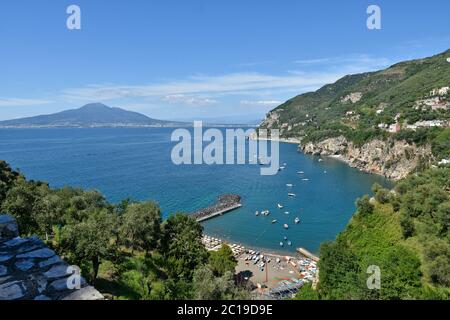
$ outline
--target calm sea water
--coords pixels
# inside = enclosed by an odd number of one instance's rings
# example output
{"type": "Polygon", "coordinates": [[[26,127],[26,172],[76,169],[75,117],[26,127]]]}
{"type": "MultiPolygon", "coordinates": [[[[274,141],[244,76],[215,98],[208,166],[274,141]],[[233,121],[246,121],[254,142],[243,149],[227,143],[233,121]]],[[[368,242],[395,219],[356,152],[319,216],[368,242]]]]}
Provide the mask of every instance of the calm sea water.
{"type": "Polygon", "coordinates": [[[294,252],[296,247],[304,247],[314,252],[318,251],[321,242],[333,239],[347,224],[355,209],[354,202],[357,197],[369,193],[373,183],[377,182],[383,185],[391,185],[388,181],[379,176],[364,174],[336,160],[324,158],[320,163],[317,158],[297,152],[297,146],[292,144],[280,144],[280,163],[287,163],[286,169],[273,176],[261,176],[259,165],[205,165],[177,166],[171,163],[170,154],[175,143],[170,141],[171,129],[166,128],[122,129],[0,129],[0,158],[10,163],[13,168],[19,168],[28,178],[48,181],[53,188],[67,185],[100,190],[112,203],[128,197],[137,200],[153,199],[159,203],[165,216],[174,212],[190,212],[214,203],[219,195],[225,193],[236,193],[242,196],[243,207],[237,210],[203,223],[206,233],[249,246],[283,252],[294,252]],[[255,217],[255,210],[271,210],[269,217],[255,217]],[[292,242],[292,246],[280,247],[279,243],[285,236],[292,242]],[[294,219],[298,216],[302,222],[295,226],[294,219]],[[289,191],[297,194],[295,198],[288,197],[289,191]],[[285,205],[282,211],[276,207],[278,203],[285,205]],[[291,226],[287,231],[283,227],[284,222],[291,226]],[[277,219],[279,223],[271,224],[272,219],[277,219]],[[301,177],[296,171],[305,171],[301,177]],[[291,189],[285,184],[294,184],[291,189]],[[285,211],[291,212],[286,216],[285,211]]]}

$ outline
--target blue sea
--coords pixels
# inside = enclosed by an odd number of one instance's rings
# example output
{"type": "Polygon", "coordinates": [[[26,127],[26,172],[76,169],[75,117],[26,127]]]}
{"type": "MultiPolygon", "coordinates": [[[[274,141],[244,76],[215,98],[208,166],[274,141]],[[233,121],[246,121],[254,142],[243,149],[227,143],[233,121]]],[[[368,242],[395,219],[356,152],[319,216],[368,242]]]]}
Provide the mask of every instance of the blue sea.
{"type": "Polygon", "coordinates": [[[321,242],[334,239],[344,228],[355,210],[354,199],[370,192],[371,186],[376,182],[386,186],[392,186],[390,182],[380,176],[365,174],[337,160],[305,155],[297,151],[297,145],[280,143],[280,163],[286,163],[286,168],[273,176],[260,176],[260,166],[251,164],[241,165],[174,165],[171,160],[171,150],[176,143],[170,140],[172,128],[96,128],[92,129],[0,129],[0,159],[5,160],[14,168],[18,168],[27,178],[48,181],[52,187],[73,186],[100,190],[112,203],[128,197],[137,200],[154,200],[158,202],[165,217],[174,212],[191,212],[214,203],[219,195],[225,193],[241,194],[243,206],[239,209],[202,223],[207,234],[252,247],[273,251],[291,253],[299,246],[317,253],[321,242]],[[255,216],[255,210],[270,210],[271,214],[267,217],[255,216]],[[293,245],[280,247],[279,243],[286,235],[293,245]],[[298,225],[293,224],[296,216],[302,220],[298,225]],[[290,226],[287,230],[282,227],[285,222],[290,226]],[[287,197],[290,192],[295,193],[296,197],[287,197]],[[284,205],[284,209],[278,209],[277,203],[284,205]],[[277,219],[279,223],[271,224],[272,219],[277,219]],[[297,171],[304,171],[304,175],[298,175],[297,171]],[[291,188],[285,184],[294,184],[291,188]]]}

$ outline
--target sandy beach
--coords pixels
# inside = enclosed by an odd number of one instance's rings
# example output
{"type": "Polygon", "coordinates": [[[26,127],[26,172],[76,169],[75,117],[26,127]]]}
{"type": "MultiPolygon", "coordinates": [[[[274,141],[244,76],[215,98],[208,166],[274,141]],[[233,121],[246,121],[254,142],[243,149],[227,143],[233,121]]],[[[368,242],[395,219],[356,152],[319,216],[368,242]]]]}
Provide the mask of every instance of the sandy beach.
{"type": "Polygon", "coordinates": [[[299,283],[310,282],[314,282],[318,271],[316,262],[300,254],[292,255],[286,255],[261,251],[250,249],[238,244],[228,243],[220,239],[204,235],[202,241],[205,246],[209,250],[217,250],[224,244],[229,245],[233,252],[238,262],[236,269],[236,273],[240,282],[246,282],[250,281],[256,288],[254,293],[261,294],[268,294],[273,291],[277,291],[283,286],[292,286],[299,283]]]}

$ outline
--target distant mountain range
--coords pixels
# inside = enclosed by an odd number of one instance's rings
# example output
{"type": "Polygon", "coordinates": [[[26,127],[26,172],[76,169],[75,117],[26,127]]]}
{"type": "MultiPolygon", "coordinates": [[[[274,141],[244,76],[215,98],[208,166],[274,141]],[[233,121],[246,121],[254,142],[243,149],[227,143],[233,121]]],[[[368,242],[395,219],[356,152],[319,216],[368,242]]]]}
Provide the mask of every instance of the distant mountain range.
{"type": "Polygon", "coordinates": [[[42,115],[12,120],[0,121],[0,127],[7,128],[23,128],[56,127],[72,127],[76,128],[91,127],[168,127],[189,126],[190,124],[183,122],[159,120],[153,119],[139,113],[125,110],[120,108],[112,108],[100,103],[92,103],[77,109],[68,110],[48,115],[42,115]]]}

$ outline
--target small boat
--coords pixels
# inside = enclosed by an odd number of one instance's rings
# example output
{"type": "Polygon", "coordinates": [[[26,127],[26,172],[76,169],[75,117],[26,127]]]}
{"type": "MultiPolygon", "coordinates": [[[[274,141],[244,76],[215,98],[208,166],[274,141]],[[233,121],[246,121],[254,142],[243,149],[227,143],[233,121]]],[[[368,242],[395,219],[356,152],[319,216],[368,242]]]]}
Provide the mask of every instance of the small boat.
{"type": "Polygon", "coordinates": [[[286,184],[287,187],[293,187],[293,184],[286,184]]]}
{"type": "Polygon", "coordinates": [[[287,236],[284,236],[284,240],[286,241],[288,239],[287,236]]]}
{"type": "Polygon", "coordinates": [[[298,174],[304,174],[304,171],[297,171],[298,174]]]}
{"type": "Polygon", "coordinates": [[[288,196],[290,197],[294,197],[297,195],[294,193],[288,193],[288,196]]]}
{"type": "Polygon", "coordinates": [[[260,212],[259,214],[259,211],[256,211],[255,214],[255,216],[259,216],[260,212]]]}
{"type": "Polygon", "coordinates": [[[289,215],[291,213],[288,211],[283,212],[287,215],[289,215]]]}
{"type": "Polygon", "coordinates": [[[301,180],[305,181],[309,181],[309,179],[307,178],[305,178],[301,180]]]}
{"type": "Polygon", "coordinates": [[[282,248],[284,246],[283,242],[281,242],[279,243],[282,248]]]}
{"type": "Polygon", "coordinates": [[[296,225],[297,224],[301,221],[300,220],[297,216],[294,221],[296,225]]]}
{"type": "Polygon", "coordinates": [[[293,244],[291,243],[293,242],[289,241],[287,242],[288,246],[291,246],[293,244]]]}
{"type": "Polygon", "coordinates": [[[272,223],[273,224],[277,222],[277,220],[276,219],[272,220],[271,224],[272,223]]]}
{"type": "Polygon", "coordinates": [[[284,166],[280,166],[279,168],[280,170],[284,170],[286,168],[284,166]]]}
{"type": "Polygon", "coordinates": [[[265,216],[269,215],[270,211],[269,213],[269,210],[265,210],[260,213],[265,216]]]}
{"type": "Polygon", "coordinates": [[[320,162],[321,162],[324,160],[322,159],[317,160],[320,162]]]}
{"type": "Polygon", "coordinates": [[[288,224],[284,224],[283,226],[286,230],[287,229],[289,228],[288,224]]]}
{"type": "Polygon", "coordinates": [[[279,204],[277,204],[278,208],[281,209],[284,207],[283,205],[279,204]]]}

